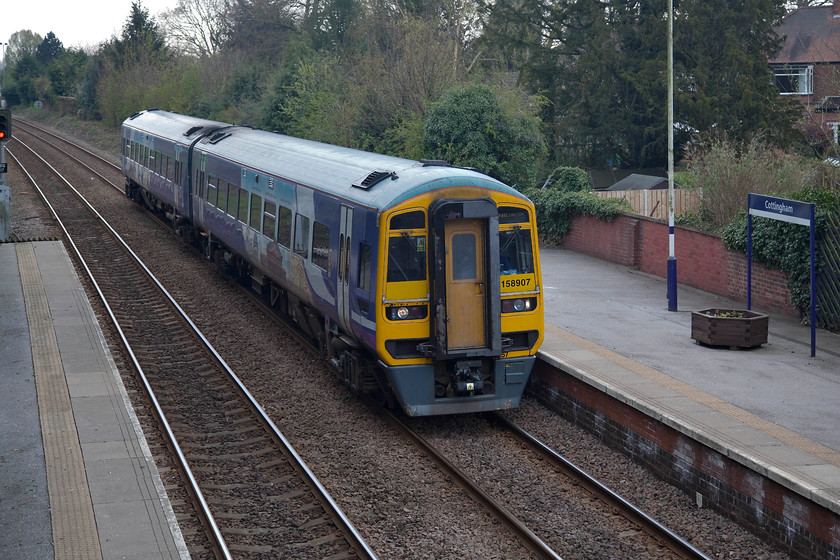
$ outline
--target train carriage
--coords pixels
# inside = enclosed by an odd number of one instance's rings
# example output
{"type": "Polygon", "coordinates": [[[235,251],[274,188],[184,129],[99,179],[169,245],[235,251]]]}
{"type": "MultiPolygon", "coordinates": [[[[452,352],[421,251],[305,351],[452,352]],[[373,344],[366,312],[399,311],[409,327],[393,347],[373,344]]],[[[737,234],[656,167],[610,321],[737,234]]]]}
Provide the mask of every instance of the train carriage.
{"type": "Polygon", "coordinates": [[[424,415],[484,411],[518,406],[543,334],[542,296],[534,207],[524,195],[483,174],[433,161],[419,162],[374,154],[152,109],[132,116],[123,125],[123,162],[127,195],[166,215],[180,234],[192,237],[209,258],[234,269],[272,304],[293,318],[319,345],[325,355],[354,389],[391,396],[408,415],[424,415]]]}

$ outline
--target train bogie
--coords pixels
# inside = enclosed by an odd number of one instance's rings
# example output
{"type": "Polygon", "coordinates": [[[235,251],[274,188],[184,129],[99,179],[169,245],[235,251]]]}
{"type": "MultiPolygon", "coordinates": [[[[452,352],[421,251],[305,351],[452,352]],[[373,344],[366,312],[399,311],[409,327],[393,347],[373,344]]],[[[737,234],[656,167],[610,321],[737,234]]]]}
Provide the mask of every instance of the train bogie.
{"type": "Polygon", "coordinates": [[[316,342],[326,357],[356,391],[381,393],[409,414],[420,415],[484,411],[518,406],[542,337],[541,283],[533,204],[518,192],[480,173],[431,163],[392,158],[159,111],[136,114],[123,124],[126,194],[167,215],[178,232],[192,234],[207,256],[236,271],[266,300],[292,317],[316,342]]]}

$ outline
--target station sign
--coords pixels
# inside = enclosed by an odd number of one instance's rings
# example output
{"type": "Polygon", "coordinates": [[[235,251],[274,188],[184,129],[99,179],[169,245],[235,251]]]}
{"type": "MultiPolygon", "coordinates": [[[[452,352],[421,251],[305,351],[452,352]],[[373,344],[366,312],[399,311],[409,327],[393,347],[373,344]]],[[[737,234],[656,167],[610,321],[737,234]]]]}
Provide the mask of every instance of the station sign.
{"type": "Polygon", "coordinates": [[[753,227],[752,220],[753,216],[762,217],[807,226],[810,230],[810,314],[811,336],[811,357],[815,357],[816,349],[816,279],[815,204],[752,193],[748,197],[748,226],[747,249],[747,310],[751,309],[752,259],[752,235],[753,227]]]}

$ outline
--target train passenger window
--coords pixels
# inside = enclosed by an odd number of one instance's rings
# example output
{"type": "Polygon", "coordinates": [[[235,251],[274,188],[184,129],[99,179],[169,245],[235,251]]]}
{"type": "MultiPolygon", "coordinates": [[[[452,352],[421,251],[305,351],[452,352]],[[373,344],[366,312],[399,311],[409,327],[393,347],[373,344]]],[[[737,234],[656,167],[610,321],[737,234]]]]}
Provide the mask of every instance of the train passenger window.
{"type": "Polygon", "coordinates": [[[216,206],[220,210],[224,213],[227,208],[227,183],[222,180],[218,180],[218,198],[216,206]]]}
{"type": "Polygon", "coordinates": [[[227,190],[228,195],[227,200],[227,214],[232,217],[236,218],[238,210],[238,194],[239,188],[232,184],[228,183],[227,190]]]}
{"type": "Polygon", "coordinates": [[[262,198],[256,194],[252,194],[250,204],[250,227],[257,231],[260,231],[262,212],[262,198]]]}
{"type": "Polygon", "coordinates": [[[519,227],[500,231],[500,275],[530,274],[534,272],[534,263],[531,230],[519,227]]]}
{"type": "Polygon", "coordinates": [[[294,244],[294,249],[295,253],[307,260],[309,254],[309,218],[296,213],[295,225],[294,244]]]}
{"type": "Polygon", "coordinates": [[[267,201],[266,199],[263,216],[263,227],[262,231],[264,236],[275,241],[277,240],[275,229],[276,223],[276,205],[272,202],[267,201]]]}
{"type": "Polygon", "coordinates": [[[425,235],[413,235],[403,232],[399,237],[389,237],[388,256],[387,282],[422,281],[426,279],[426,264],[425,235]]]}
{"type": "Polygon", "coordinates": [[[147,168],[149,168],[149,150],[148,146],[143,146],[143,158],[142,165],[147,168]]]}
{"type": "Polygon", "coordinates": [[[292,211],[285,207],[281,206],[278,210],[277,219],[278,225],[277,229],[278,233],[277,238],[278,243],[287,249],[291,247],[292,211]]]}
{"type": "Polygon", "coordinates": [[[316,265],[325,270],[330,271],[329,258],[330,254],[329,249],[329,227],[315,220],[313,227],[312,262],[316,265]]]}
{"type": "Polygon", "coordinates": [[[363,242],[360,245],[359,272],[358,277],[359,278],[358,287],[365,292],[369,293],[371,282],[371,248],[369,244],[363,242]]]}
{"type": "Polygon", "coordinates": [[[246,225],[248,222],[249,198],[249,191],[243,189],[239,189],[238,206],[238,220],[246,225]]]}
{"type": "Polygon", "coordinates": [[[210,178],[212,179],[207,183],[207,202],[212,205],[216,207],[218,200],[218,191],[217,184],[214,178],[210,178]]]}

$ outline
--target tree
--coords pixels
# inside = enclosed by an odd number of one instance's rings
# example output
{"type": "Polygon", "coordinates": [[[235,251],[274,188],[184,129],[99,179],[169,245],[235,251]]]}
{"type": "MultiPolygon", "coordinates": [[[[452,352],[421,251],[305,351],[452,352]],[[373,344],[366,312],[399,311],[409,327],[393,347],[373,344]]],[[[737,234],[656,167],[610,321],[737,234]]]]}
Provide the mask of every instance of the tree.
{"type": "Polygon", "coordinates": [[[114,67],[118,68],[145,60],[164,60],[169,56],[164,37],[157,24],[150,16],[148,10],[143,7],[141,2],[133,2],[129,16],[124,24],[120,37],[115,37],[104,44],[101,50],[101,55],[114,67]]]}
{"type": "MultiPolygon", "coordinates": [[[[665,0],[642,0],[635,2],[608,0],[581,2],[570,0],[502,0],[486,6],[487,40],[497,41],[500,49],[519,68],[524,82],[534,91],[542,91],[553,102],[542,115],[551,135],[555,161],[600,166],[618,156],[626,167],[664,166],[666,162],[666,27],[665,0]]],[[[766,60],[779,43],[773,29],[784,13],[780,0],[681,0],[675,12],[675,66],[677,141],[678,154],[691,132],[703,133],[723,128],[734,138],[747,138],[758,130],[769,130],[768,137],[783,142],[795,116],[774,89],[766,60]]]]}
{"type": "Polygon", "coordinates": [[[162,13],[162,19],[165,24],[168,38],[183,52],[190,55],[201,57],[208,57],[218,52],[223,45],[225,24],[222,19],[226,0],[178,0],[177,5],[171,10],[162,13]]]}
{"type": "Polygon", "coordinates": [[[5,61],[7,68],[12,68],[23,58],[28,55],[34,57],[38,47],[43,40],[40,35],[30,30],[22,30],[16,32],[11,35],[5,52],[5,61]]]}
{"type": "Polygon", "coordinates": [[[488,86],[476,85],[450,89],[431,110],[425,125],[425,142],[432,158],[447,160],[454,165],[474,167],[502,181],[521,189],[533,187],[546,150],[537,119],[533,115],[517,114],[503,107],[498,96],[488,86]]]}
{"type": "Polygon", "coordinates": [[[61,56],[65,50],[62,43],[55,35],[51,30],[36,49],[35,55],[37,59],[42,65],[47,66],[53,61],[61,56]]]}

